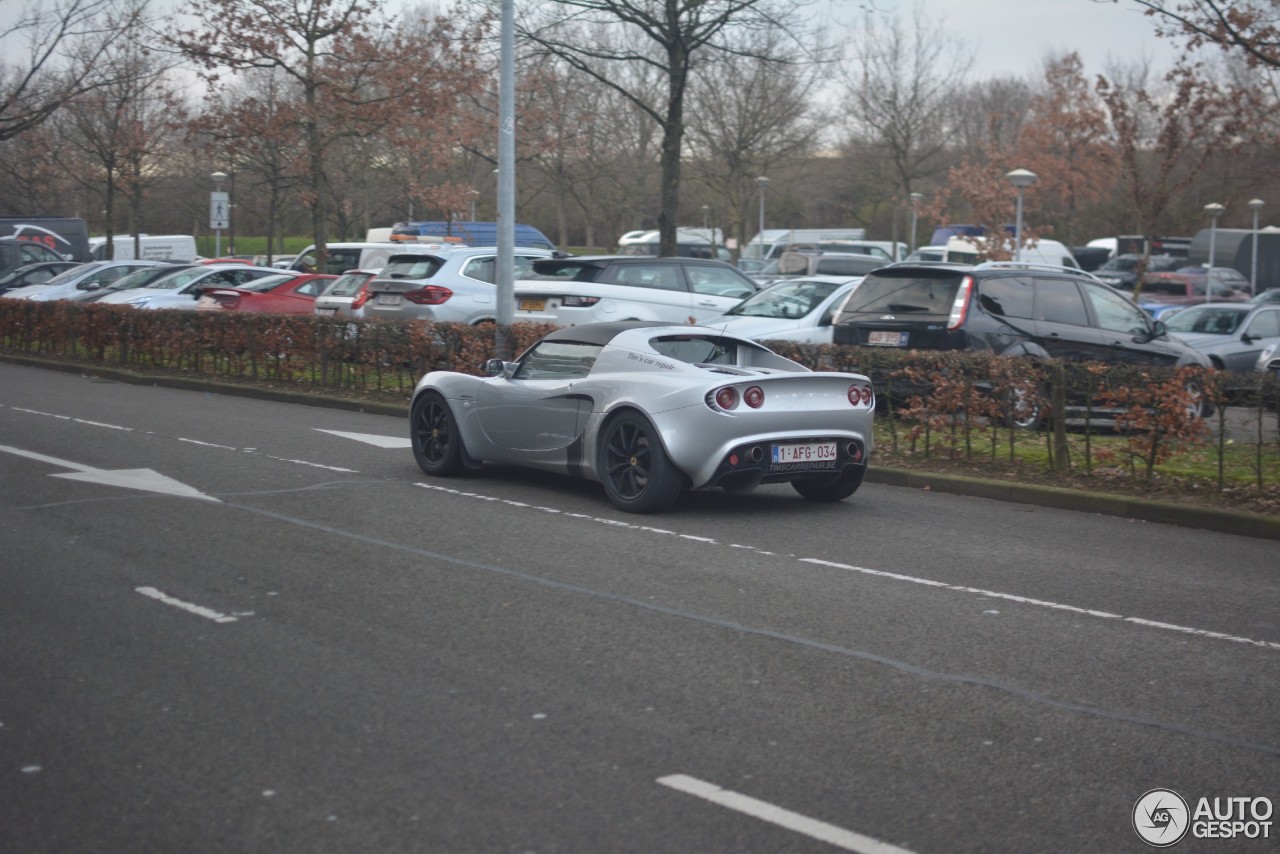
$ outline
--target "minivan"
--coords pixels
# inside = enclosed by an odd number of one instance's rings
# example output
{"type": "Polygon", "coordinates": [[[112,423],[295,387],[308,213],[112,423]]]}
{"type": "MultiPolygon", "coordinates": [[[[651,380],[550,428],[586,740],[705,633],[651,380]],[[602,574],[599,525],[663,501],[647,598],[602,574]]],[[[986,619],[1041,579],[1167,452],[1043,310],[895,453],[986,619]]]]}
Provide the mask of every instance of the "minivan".
{"type": "MultiPolygon", "coordinates": [[[[114,250],[112,260],[192,261],[198,257],[195,238],[189,235],[152,235],[142,234],[137,236],[131,235],[115,235],[112,242],[114,250]]],[[[108,260],[107,251],[107,240],[105,236],[96,236],[88,239],[93,260],[108,260]]]]}

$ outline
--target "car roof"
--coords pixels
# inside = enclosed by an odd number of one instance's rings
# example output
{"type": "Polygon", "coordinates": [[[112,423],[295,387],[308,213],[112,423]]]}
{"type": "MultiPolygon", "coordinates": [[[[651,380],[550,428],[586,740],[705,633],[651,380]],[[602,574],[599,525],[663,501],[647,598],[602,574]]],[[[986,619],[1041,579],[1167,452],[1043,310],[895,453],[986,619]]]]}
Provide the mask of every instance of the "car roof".
{"type": "Polygon", "coordinates": [[[671,323],[655,321],[612,321],[560,328],[551,332],[540,340],[561,341],[569,341],[605,345],[621,333],[639,328],[656,327],[671,327],[671,323]]]}

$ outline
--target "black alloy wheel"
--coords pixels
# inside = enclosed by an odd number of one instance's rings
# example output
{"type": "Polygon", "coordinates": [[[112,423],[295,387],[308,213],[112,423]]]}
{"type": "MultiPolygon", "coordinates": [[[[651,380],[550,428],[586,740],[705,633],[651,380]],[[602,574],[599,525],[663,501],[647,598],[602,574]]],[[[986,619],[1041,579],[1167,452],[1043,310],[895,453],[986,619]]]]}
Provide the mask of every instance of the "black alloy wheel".
{"type": "Polygon", "coordinates": [[[464,467],[462,457],[462,443],[454,417],[445,399],[438,392],[426,392],[414,402],[410,417],[412,446],[415,458],[421,469],[428,474],[438,476],[450,476],[459,473],[464,467]]]}
{"type": "Polygon", "coordinates": [[[654,428],[645,418],[637,413],[628,412],[611,418],[602,432],[599,455],[601,479],[608,497],[617,508],[626,512],[647,513],[663,510],[674,502],[684,487],[684,476],[672,463],[666,454],[654,428]]]}

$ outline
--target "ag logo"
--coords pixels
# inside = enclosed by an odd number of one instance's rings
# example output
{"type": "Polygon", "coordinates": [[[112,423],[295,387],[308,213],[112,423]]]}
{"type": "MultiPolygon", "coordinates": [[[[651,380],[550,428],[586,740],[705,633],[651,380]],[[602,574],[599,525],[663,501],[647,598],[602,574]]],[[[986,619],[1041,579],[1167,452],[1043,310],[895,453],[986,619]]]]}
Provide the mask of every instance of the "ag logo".
{"type": "Polygon", "coordinates": [[[1190,815],[1186,801],[1174,791],[1166,789],[1154,789],[1147,792],[1134,804],[1132,818],[1133,827],[1142,840],[1153,847],[1168,847],[1177,843],[1186,835],[1190,822],[1190,815]]]}

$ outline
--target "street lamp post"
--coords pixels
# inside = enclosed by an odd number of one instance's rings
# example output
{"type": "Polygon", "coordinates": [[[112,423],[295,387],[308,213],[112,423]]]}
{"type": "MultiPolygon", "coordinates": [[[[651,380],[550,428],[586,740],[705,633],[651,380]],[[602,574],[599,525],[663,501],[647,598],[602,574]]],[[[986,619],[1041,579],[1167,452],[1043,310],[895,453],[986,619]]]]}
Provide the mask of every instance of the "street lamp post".
{"type": "Polygon", "coordinates": [[[919,192],[913,192],[909,194],[911,206],[911,219],[910,238],[909,253],[916,249],[917,233],[918,203],[924,199],[924,194],[919,192]]]}
{"type": "Polygon", "coordinates": [[[218,171],[211,174],[210,178],[214,181],[216,189],[211,193],[210,226],[215,233],[215,257],[221,257],[221,232],[229,226],[230,212],[230,201],[228,193],[222,189],[229,176],[225,172],[218,171]]]}
{"type": "Polygon", "coordinates": [[[1246,203],[1253,213],[1251,263],[1251,291],[1252,295],[1257,295],[1257,273],[1259,229],[1259,213],[1265,202],[1260,199],[1255,198],[1246,203]]]}
{"type": "Polygon", "coordinates": [[[1023,201],[1025,189],[1033,184],[1038,179],[1035,174],[1025,169],[1017,169],[1006,173],[1005,177],[1015,186],[1017,193],[1015,228],[1015,246],[1014,261],[1020,261],[1022,242],[1023,201]]]}
{"type": "Polygon", "coordinates": [[[1208,268],[1206,272],[1205,293],[1205,302],[1210,301],[1210,294],[1212,281],[1211,277],[1216,258],[1216,231],[1218,219],[1225,210],[1225,206],[1219,203],[1209,203],[1204,206],[1204,210],[1211,218],[1210,240],[1209,249],[1208,268]]]}
{"type": "Polygon", "coordinates": [[[761,246],[761,261],[767,260],[763,256],[765,251],[763,231],[765,227],[765,191],[769,181],[768,177],[761,176],[755,179],[760,191],[759,202],[759,224],[758,235],[761,246]]]}

